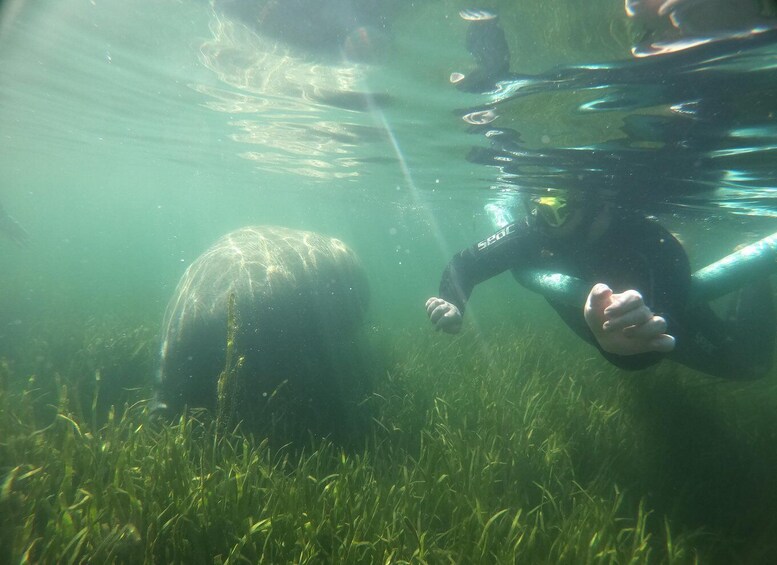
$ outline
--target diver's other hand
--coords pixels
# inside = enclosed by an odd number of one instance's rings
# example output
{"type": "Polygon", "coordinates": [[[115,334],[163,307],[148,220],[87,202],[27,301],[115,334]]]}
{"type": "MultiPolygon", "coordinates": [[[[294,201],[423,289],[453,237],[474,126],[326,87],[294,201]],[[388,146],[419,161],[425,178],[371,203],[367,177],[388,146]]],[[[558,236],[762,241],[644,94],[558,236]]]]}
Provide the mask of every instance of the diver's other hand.
{"type": "Polygon", "coordinates": [[[430,297],[425,304],[427,314],[430,320],[434,325],[436,329],[449,333],[454,334],[459,332],[462,326],[462,315],[457,306],[443,299],[435,297],[430,297]]]}
{"type": "Polygon", "coordinates": [[[665,318],[656,315],[648,308],[639,292],[631,290],[616,294],[605,284],[600,283],[593,286],[588,296],[584,310],[584,317],[593,334],[604,351],[619,355],[631,355],[649,352],[659,352],[664,353],[672,351],[676,345],[674,337],[666,333],[667,326],[665,318]]]}

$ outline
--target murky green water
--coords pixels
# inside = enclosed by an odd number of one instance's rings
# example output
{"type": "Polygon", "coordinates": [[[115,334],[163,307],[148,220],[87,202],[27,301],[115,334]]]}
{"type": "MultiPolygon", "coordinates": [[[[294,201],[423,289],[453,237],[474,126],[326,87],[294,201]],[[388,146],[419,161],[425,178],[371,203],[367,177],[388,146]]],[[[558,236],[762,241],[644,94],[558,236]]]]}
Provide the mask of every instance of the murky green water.
{"type": "MultiPolygon", "coordinates": [[[[83,328],[118,323],[135,340],[134,328],[159,328],[168,301],[186,267],[223,234],[246,225],[272,224],[324,233],[344,240],[363,259],[372,289],[368,323],[373,335],[401,336],[428,326],[423,302],[437,291],[440,274],[453,252],[490,234],[494,226],[485,206],[514,201],[520,191],[608,183],[633,187],[617,196],[621,203],[657,215],[686,244],[693,266],[700,267],[777,230],[774,110],[773,43],[767,42],[736,58],[715,57],[694,75],[715,81],[692,80],[671,93],[689,103],[737,85],[702,132],[677,131],[657,141],[642,129],[624,130],[636,116],[668,117],[678,100],[655,94],[630,51],[640,35],[627,20],[622,1],[489,2],[485,8],[498,9],[512,56],[512,88],[532,76],[530,86],[480,94],[458,91],[449,80],[451,73],[473,68],[465,45],[467,26],[458,11],[472,6],[455,0],[401,2],[391,10],[390,29],[377,64],[353,63],[336,56],[307,52],[272,34],[265,35],[203,0],[14,0],[0,3],[0,203],[30,235],[26,249],[0,238],[0,352],[18,377],[63,375],[89,353],[78,342],[83,328]],[[518,133],[520,145],[494,149],[495,131],[518,133]],[[496,117],[483,128],[467,122],[467,117],[491,109],[496,117]],[[597,66],[609,61],[622,65],[606,79],[592,79],[597,66]],[[44,347],[39,343],[71,331],[75,337],[44,347]],[[646,97],[628,106],[634,92],[646,97]],[[621,106],[602,110],[613,99],[621,106]]],[[[487,336],[492,327],[527,326],[565,346],[574,338],[542,300],[503,275],[479,287],[471,301],[467,322],[487,336]]],[[[154,369],[144,360],[131,383],[150,382],[154,369]]],[[[558,365],[578,362],[567,356],[558,365]]]]}
{"type": "MultiPolygon", "coordinates": [[[[373,280],[376,315],[398,326],[423,322],[419,303],[436,288],[438,273],[451,252],[491,231],[483,208],[502,181],[498,169],[466,161],[470,147],[486,145],[485,137],[468,133],[459,110],[487,102],[487,96],[457,92],[448,82],[450,72],[472,66],[464,45],[465,23],[457,15],[464,2],[420,2],[396,11],[388,60],[375,66],[308,59],[250,31],[246,26],[213,10],[206,2],[69,2],[6,2],[2,30],[2,139],[3,203],[31,234],[31,248],[22,251],[3,243],[3,272],[5,320],[27,322],[74,308],[86,315],[139,310],[151,317],[160,314],[175,281],[189,262],[222,233],[247,224],[271,223],[320,231],[345,239],[363,256],[373,280]],[[337,108],[319,100],[339,91],[352,94],[358,109],[337,108]]],[[[629,58],[629,31],[620,1],[584,8],[569,2],[499,6],[513,56],[513,70],[538,74],[558,66],[629,58]]],[[[555,146],[580,146],[618,123],[617,115],[587,116],[569,111],[569,94],[539,96],[507,105],[499,123],[520,128],[524,139],[541,138],[555,146]]],[[[736,218],[724,209],[704,221],[670,220],[691,237],[702,230],[710,259],[730,250],[712,244],[719,230],[735,230],[747,239],[773,231],[774,224],[761,218],[736,218]]],[[[691,246],[693,259],[705,253],[691,246]]]]}

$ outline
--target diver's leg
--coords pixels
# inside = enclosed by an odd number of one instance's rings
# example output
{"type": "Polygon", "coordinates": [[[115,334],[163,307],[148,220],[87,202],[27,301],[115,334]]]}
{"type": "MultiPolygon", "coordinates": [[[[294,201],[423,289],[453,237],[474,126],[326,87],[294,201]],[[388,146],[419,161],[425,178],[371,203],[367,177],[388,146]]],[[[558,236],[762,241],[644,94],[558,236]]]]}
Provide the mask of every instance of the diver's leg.
{"type": "Polygon", "coordinates": [[[777,323],[771,286],[768,279],[762,279],[749,284],[738,292],[729,319],[720,319],[708,305],[697,306],[688,312],[684,326],[677,336],[677,347],[671,358],[694,369],[719,377],[734,380],[751,380],[760,378],[768,374],[773,365],[775,338],[777,334],[777,323]]]}
{"type": "Polygon", "coordinates": [[[732,337],[735,343],[735,351],[732,351],[732,358],[748,366],[756,377],[766,375],[773,366],[774,357],[775,337],[777,337],[777,320],[774,301],[773,290],[768,277],[764,277],[746,285],[736,294],[729,320],[732,327],[732,337]]]}

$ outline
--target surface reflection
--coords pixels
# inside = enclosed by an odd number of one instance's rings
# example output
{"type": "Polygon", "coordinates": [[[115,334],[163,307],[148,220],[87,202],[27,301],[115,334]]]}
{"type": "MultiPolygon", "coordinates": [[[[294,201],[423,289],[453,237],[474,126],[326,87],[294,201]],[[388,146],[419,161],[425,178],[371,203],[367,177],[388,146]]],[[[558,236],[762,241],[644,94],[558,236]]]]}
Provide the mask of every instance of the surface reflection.
{"type": "Polygon", "coordinates": [[[255,147],[242,152],[241,156],[256,162],[262,169],[321,179],[345,179],[359,176],[361,160],[355,150],[383,138],[368,114],[369,110],[388,103],[386,95],[369,90],[369,75],[380,53],[386,52],[388,23],[385,16],[377,16],[365,6],[356,6],[349,2],[315,3],[300,1],[261,3],[223,0],[214,2],[211,26],[212,37],[200,46],[200,59],[203,65],[215,73],[223,84],[223,88],[194,84],[194,89],[207,96],[207,108],[232,115],[233,140],[255,147]]]}
{"type": "Polygon", "coordinates": [[[690,1],[642,2],[626,1],[627,16],[642,22],[651,33],[632,50],[636,57],[602,63],[557,67],[540,74],[528,75],[505,71],[503,62],[510,59],[504,35],[519,32],[500,27],[496,13],[488,17],[468,11],[459,14],[468,27],[467,45],[477,66],[470,73],[454,72],[450,81],[460,90],[486,93],[485,103],[458,110],[470,132],[483,138],[468,154],[470,161],[499,168],[497,189],[531,193],[554,189],[597,192],[654,212],[679,206],[709,209],[722,207],[747,215],[776,216],[775,188],[777,173],[773,165],[777,140],[774,119],[777,108],[775,59],[777,28],[774,19],[762,11],[742,9],[737,20],[715,20],[698,12],[711,7],[731,8],[731,1],[694,2],[690,1]],[[558,143],[557,123],[571,116],[577,126],[558,143]],[[539,99],[548,111],[536,113],[539,99]]]}

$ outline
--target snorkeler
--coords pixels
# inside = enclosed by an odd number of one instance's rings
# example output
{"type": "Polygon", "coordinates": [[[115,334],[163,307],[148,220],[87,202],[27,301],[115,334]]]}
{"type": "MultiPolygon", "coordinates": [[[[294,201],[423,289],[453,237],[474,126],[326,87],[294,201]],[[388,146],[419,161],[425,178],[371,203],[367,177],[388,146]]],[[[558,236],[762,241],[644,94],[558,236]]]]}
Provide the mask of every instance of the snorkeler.
{"type": "Polygon", "coordinates": [[[518,272],[530,269],[549,270],[580,278],[591,285],[585,304],[571,305],[556,299],[545,297],[565,323],[581,337],[598,348],[607,360],[621,368],[635,370],[646,368],[667,357],[696,370],[722,378],[744,380],[761,378],[771,370],[777,325],[771,287],[767,277],[754,280],[736,293],[728,319],[720,318],[708,304],[692,304],[689,300],[691,273],[688,257],[679,241],[656,221],[595,198],[554,196],[532,198],[532,213],[522,221],[510,224],[484,240],[456,254],[443,273],[438,297],[432,297],[426,303],[427,314],[437,329],[450,333],[460,332],[465,305],[475,286],[509,269],[518,272]]]}
{"type": "Polygon", "coordinates": [[[0,233],[3,234],[19,247],[26,247],[29,242],[29,237],[26,231],[16,220],[6,213],[1,204],[0,205],[0,233]]]}

